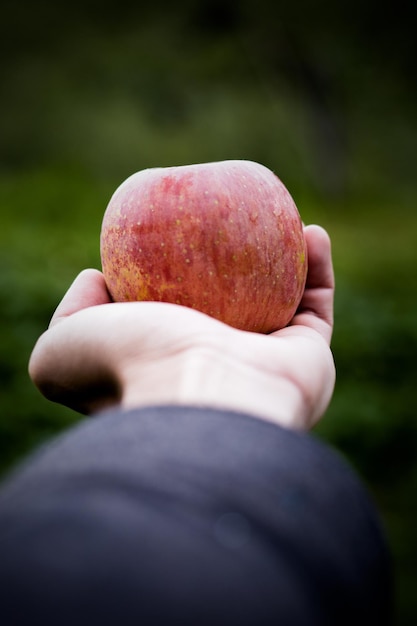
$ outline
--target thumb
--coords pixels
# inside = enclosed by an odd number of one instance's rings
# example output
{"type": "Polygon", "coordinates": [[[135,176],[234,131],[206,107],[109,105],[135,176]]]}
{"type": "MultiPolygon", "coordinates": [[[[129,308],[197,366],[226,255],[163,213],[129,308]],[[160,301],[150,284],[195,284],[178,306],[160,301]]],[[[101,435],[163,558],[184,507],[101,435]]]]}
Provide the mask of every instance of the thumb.
{"type": "Polygon", "coordinates": [[[50,323],[50,327],[77,312],[83,309],[93,306],[110,303],[112,300],[107,288],[103,274],[99,271],[95,269],[86,269],[79,274],[69,288],[54,313],[50,323]]]}

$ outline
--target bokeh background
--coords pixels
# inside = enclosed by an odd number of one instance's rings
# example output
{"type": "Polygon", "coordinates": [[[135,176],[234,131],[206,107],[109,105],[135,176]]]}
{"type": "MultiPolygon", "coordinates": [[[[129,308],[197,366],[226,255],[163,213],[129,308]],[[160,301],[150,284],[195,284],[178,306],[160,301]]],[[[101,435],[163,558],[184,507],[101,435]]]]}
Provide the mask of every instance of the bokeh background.
{"type": "Polygon", "coordinates": [[[336,324],[333,346],[339,376],[332,405],[316,433],[340,450],[360,472],[378,506],[393,553],[397,585],[397,623],[402,626],[417,624],[417,463],[416,378],[417,142],[417,41],[411,4],[324,0],[289,2],[266,0],[186,0],[130,3],[82,0],[62,4],[48,0],[3,0],[0,23],[0,458],[2,473],[35,446],[80,419],[77,414],[45,401],[27,379],[27,361],[34,343],[46,326],[54,308],[76,274],[86,266],[100,267],[99,236],[102,216],[112,192],[130,174],[143,168],[237,158],[257,160],[275,171],[289,188],[306,223],[319,222],[331,233],[337,281],[336,324]]]}

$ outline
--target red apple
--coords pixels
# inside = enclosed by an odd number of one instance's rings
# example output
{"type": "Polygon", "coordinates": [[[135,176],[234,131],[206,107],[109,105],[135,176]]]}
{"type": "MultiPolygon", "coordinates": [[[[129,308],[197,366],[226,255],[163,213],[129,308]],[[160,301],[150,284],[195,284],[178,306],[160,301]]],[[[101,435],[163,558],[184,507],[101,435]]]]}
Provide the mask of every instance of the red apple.
{"type": "Polygon", "coordinates": [[[112,298],[116,301],[162,301],[194,308],[239,329],[267,333],[286,326],[296,311],[304,290],[307,270],[306,248],[301,220],[295,204],[287,189],[274,173],[258,163],[242,160],[219,162],[143,170],[130,176],[114,193],[104,215],[101,234],[101,256],[104,275],[112,298]]]}

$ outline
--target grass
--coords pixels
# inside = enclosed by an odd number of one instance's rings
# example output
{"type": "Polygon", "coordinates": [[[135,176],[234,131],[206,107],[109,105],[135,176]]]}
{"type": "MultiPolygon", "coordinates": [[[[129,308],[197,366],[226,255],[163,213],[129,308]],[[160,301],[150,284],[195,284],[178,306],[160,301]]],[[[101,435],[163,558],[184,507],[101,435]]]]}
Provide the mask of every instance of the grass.
{"type": "MultiPolygon", "coordinates": [[[[333,346],[338,374],[337,386],[332,403],[316,434],[338,448],[359,471],[377,503],[393,552],[398,582],[399,622],[404,625],[415,623],[417,604],[415,593],[417,549],[415,530],[417,522],[417,427],[414,413],[417,345],[416,292],[417,219],[411,200],[392,207],[388,201],[380,206],[349,204],[322,205],[308,199],[298,202],[304,221],[322,223],[331,233],[337,282],[336,323],[333,346]]],[[[27,375],[27,362],[36,339],[45,328],[56,305],[77,273],[87,266],[99,267],[99,234],[102,216],[111,194],[121,180],[100,180],[76,170],[47,168],[3,176],[0,180],[1,227],[0,232],[0,256],[2,271],[0,277],[0,471],[4,471],[33,448],[80,419],[76,413],[45,401],[33,387],[27,375]]]]}

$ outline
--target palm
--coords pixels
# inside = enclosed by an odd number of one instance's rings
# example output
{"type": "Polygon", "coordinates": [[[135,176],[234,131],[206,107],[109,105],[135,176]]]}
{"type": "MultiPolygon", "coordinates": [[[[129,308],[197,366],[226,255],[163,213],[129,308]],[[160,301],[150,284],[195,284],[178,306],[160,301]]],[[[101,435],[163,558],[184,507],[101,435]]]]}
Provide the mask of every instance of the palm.
{"type": "Polygon", "coordinates": [[[190,362],[200,375],[195,378],[195,388],[185,392],[184,399],[198,401],[200,392],[203,401],[224,402],[225,407],[257,411],[265,417],[272,417],[272,405],[280,402],[279,393],[296,398],[293,403],[297,415],[293,416],[294,426],[309,426],[322,414],[331,396],[334,382],[334,367],[329,346],[332,324],[333,280],[328,237],[320,228],[310,227],[305,230],[309,253],[309,273],[306,289],[299,309],[289,326],[268,336],[238,331],[192,309],[161,303],[111,303],[102,274],[94,270],[87,270],[80,275],[63,299],[52,320],[50,328],[40,340],[33,353],[30,366],[31,375],[46,396],[85,412],[91,412],[107,403],[119,401],[128,406],[150,402],[168,402],[177,400],[175,389],[184,385],[184,378],[176,380],[176,372],[185,368],[185,379],[189,381],[190,362]],[[245,396],[245,389],[253,388],[257,393],[245,396]],[[237,386],[243,389],[240,394],[229,390],[237,386]],[[58,359],[57,346],[61,347],[58,359]],[[219,395],[213,392],[219,387],[219,395]]]}

